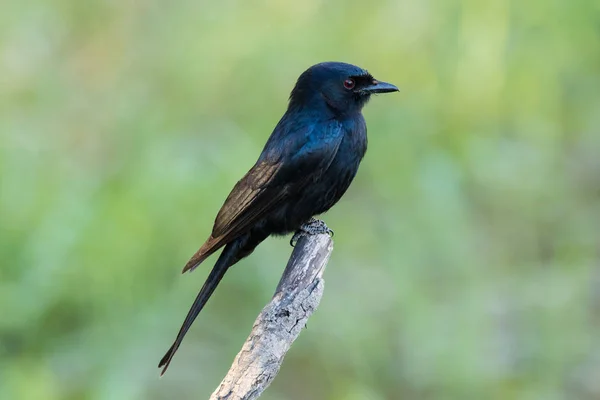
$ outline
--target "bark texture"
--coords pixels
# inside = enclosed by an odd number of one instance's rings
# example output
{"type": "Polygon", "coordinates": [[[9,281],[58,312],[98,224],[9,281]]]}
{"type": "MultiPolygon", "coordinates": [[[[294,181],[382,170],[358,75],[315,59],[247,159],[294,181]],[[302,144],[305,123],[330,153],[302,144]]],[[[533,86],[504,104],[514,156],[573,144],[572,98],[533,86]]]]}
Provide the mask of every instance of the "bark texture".
{"type": "Polygon", "coordinates": [[[255,321],[251,333],[236,357],[229,371],[210,399],[244,400],[257,399],[277,375],[285,355],[320,302],[324,288],[323,273],[333,248],[333,242],[327,234],[301,237],[294,249],[272,299],[263,309],[255,321]]]}

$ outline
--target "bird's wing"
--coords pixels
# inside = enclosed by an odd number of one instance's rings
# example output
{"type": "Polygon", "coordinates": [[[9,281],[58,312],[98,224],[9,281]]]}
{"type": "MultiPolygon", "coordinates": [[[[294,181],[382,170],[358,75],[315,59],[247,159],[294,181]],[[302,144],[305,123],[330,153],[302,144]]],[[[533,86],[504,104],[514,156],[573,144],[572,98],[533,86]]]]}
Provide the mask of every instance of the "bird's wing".
{"type": "Polygon", "coordinates": [[[291,132],[280,139],[277,146],[269,146],[269,142],[258,161],[250,170],[234,187],[217,215],[211,236],[185,266],[183,272],[191,270],[213,253],[227,243],[247,231],[258,221],[289,196],[295,193],[328,168],[335,156],[343,137],[342,126],[336,122],[331,122],[326,125],[312,126],[301,131],[291,132]]]}

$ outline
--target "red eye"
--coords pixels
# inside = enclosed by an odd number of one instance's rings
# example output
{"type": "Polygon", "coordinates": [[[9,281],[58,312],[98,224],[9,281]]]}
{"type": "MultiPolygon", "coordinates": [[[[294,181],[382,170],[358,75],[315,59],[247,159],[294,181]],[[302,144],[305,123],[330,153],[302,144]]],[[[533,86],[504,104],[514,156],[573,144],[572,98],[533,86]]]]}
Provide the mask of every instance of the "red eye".
{"type": "Polygon", "coordinates": [[[349,90],[354,88],[355,86],[355,81],[352,79],[346,79],[343,84],[345,88],[349,90]]]}

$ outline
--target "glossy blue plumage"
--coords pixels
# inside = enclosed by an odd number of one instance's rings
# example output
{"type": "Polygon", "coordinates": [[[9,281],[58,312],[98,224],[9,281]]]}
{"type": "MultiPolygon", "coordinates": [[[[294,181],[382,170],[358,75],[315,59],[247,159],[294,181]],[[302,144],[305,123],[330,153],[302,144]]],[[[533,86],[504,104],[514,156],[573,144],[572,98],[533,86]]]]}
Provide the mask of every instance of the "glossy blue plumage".
{"type": "Polygon", "coordinates": [[[396,86],[377,81],[366,71],[350,64],[329,62],[315,65],[300,76],[291,94],[288,109],[273,131],[255,165],[234,187],[217,215],[211,236],[185,266],[184,271],[191,270],[224,245],[223,250],[188,314],[174,343],[159,364],[164,373],[185,334],[229,267],[250,254],[258,244],[271,235],[287,234],[297,230],[313,216],[326,212],[343,196],[354,178],[367,148],[367,129],[361,111],[372,93],[396,91],[396,86]]]}

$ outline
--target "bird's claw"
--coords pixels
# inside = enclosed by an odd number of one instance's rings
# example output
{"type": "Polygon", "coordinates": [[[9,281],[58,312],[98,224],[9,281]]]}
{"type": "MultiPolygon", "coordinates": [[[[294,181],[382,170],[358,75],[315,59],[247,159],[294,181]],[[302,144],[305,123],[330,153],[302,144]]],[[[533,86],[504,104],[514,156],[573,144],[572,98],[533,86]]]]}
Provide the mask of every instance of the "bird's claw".
{"type": "Polygon", "coordinates": [[[294,234],[290,240],[290,245],[291,247],[295,247],[295,246],[299,240],[305,233],[301,230],[297,230],[294,234]]]}
{"type": "Polygon", "coordinates": [[[311,218],[308,222],[304,224],[295,232],[290,241],[290,245],[294,248],[301,237],[306,236],[311,236],[321,234],[327,234],[331,237],[334,237],[334,232],[326,225],[324,221],[313,218],[311,218]]]}

